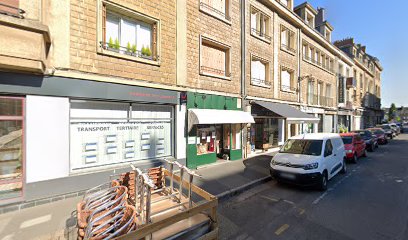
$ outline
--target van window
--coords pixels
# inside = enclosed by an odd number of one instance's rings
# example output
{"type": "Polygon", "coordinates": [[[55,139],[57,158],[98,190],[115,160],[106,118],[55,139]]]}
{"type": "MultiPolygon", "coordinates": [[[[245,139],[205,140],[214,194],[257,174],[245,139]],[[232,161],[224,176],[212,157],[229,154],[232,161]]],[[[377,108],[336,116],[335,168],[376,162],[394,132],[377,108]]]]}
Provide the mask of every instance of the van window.
{"type": "Polygon", "coordinates": [[[321,140],[317,140],[297,139],[289,139],[285,144],[281,150],[280,153],[285,153],[300,154],[307,155],[320,156],[322,151],[322,147],[323,141],[321,140]]]}
{"type": "Polygon", "coordinates": [[[346,136],[342,137],[342,139],[344,144],[352,144],[353,138],[350,136],[346,136]]]}
{"type": "Polygon", "coordinates": [[[333,151],[333,147],[331,141],[332,140],[328,140],[326,141],[325,150],[325,156],[327,156],[331,155],[333,151]]]}

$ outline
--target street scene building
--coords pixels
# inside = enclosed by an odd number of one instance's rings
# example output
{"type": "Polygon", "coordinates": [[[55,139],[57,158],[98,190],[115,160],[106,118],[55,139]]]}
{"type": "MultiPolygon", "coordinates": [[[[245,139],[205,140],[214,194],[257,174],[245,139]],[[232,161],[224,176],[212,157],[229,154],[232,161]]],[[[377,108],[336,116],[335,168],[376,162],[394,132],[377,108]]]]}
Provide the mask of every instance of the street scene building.
{"type": "Polygon", "coordinates": [[[142,168],[161,165],[164,158],[174,159],[192,169],[219,162],[238,160],[267,152],[284,144],[288,137],[304,133],[335,133],[344,130],[357,130],[379,124],[383,118],[381,107],[381,74],[383,70],[380,60],[366,52],[366,47],[356,43],[353,38],[334,41],[331,34],[336,28],[327,21],[324,8],[315,8],[307,2],[295,7],[293,0],[276,0],[174,1],[152,1],[148,3],[120,0],[35,1],[8,1],[0,7],[0,30],[0,42],[10,47],[0,49],[0,206],[19,205],[80,192],[99,184],[110,175],[128,170],[130,163],[142,168]]]}

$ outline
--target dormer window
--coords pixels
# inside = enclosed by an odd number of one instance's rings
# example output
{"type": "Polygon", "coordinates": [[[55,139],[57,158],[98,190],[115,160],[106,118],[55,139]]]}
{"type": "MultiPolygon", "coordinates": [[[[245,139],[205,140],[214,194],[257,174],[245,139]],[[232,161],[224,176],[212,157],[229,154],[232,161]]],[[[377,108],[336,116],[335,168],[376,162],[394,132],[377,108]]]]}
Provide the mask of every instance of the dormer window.
{"type": "Polygon", "coordinates": [[[313,28],[314,28],[314,16],[308,13],[306,15],[306,21],[309,26],[313,28]]]}
{"type": "Polygon", "coordinates": [[[331,32],[326,29],[325,34],[325,36],[326,40],[331,41],[331,32]]]}
{"type": "Polygon", "coordinates": [[[280,0],[280,1],[282,4],[283,5],[288,8],[289,8],[289,1],[287,0],[280,0]]]}

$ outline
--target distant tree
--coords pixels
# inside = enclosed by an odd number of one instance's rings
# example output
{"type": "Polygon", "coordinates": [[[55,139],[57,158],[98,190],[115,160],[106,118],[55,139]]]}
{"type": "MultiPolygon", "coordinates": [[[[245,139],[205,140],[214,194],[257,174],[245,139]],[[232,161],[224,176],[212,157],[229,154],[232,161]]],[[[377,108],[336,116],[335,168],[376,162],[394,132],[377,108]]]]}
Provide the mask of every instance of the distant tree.
{"type": "Polygon", "coordinates": [[[391,120],[395,119],[396,111],[397,110],[395,105],[393,102],[390,107],[388,115],[389,119],[390,120],[391,120]]]}

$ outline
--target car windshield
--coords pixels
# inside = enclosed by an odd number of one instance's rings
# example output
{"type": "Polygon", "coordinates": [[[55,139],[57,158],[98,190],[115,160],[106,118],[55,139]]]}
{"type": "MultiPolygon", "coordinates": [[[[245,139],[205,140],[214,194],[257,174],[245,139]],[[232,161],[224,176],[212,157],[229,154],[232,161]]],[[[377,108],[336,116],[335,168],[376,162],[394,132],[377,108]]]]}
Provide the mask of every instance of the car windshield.
{"type": "Polygon", "coordinates": [[[384,125],[382,126],[381,127],[381,128],[386,129],[390,129],[392,128],[388,125],[384,125]]]}
{"type": "Polygon", "coordinates": [[[346,144],[352,144],[352,142],[353,138],[351,137],[342,137],[343,143],[346,144]]]}
{"type": "Polygon", "coordinates": [[[374,130],[370,130],[373,134],[380,135],[384,133],[384,131],[377,129],[372,129],[374,130]]]}
{"type": "Polygon", "coordinates": [[[321,155],[322,147],[323,140],[316,140],[296,139],[289,139],[280,151],[280,153],[291,153],[295,154],[312,155],[317,156],[321,155]]]}

